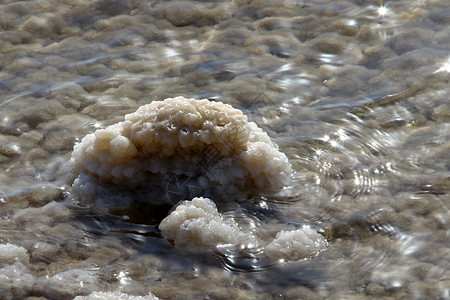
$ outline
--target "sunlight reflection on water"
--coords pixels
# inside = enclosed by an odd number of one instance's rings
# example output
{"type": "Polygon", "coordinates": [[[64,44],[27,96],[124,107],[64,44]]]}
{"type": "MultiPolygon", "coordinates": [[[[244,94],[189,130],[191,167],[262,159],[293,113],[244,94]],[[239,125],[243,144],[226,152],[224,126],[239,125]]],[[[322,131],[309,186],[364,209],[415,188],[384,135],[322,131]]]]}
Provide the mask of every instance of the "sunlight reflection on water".
{"type": "MultiPolygon", "coordinates": [[[[369,297],[448,298],[449,253],[447,243],[450,220],[449,185],[449,77],[450,73],[447,1],[388,1],[366,4],[356,1],[290,1],[174,2],[104,1],[60,3],[40,1],[0,3],[0,109],[0,222],[2,247],[9,249],[15,260],[4,259],[0,265],[0,293],[8,299],[36,296],[65,299],[99,290],[120,291],[133,295],[145,295],[151,292],[162,298],[194,298],[247,297],[324,298],[369,297]],[[252,232],[259,230],[265,243],[283,229],[311,226],[328,239],[328,247],[314,258],[297,261],[270,260],[259,246],[250,242],[244,248],[224,243],[202,254],[179,249],[163,238],[157,226],[172,209],[172,205],[142,205],[143,200],[160,196],[173,204],[178,201],[180,182],[168,182],[165,191],[143,191],[120,187],[103,189],[95,203],[68,203],[73,176],[67,166],[73,146],[89,133],[123,120],[124,115],[149,102],[179,95],[223,101],[239,108],[270,135],[288,157],[296,172],[292,184],[277,194],[234,199],[218,208],[222,214],[252,232]]],[[[202,193],[200,187],[182,187],[194,196],[202,193]]]]}

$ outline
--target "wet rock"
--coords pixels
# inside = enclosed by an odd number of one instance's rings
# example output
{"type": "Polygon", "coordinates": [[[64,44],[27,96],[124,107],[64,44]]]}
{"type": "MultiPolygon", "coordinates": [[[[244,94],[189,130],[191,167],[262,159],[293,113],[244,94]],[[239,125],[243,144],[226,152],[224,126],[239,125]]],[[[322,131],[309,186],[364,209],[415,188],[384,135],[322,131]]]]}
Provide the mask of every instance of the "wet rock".
{"type": "Polygon", "coordinates": [[[427,49],[422,49],[418,50],[414,50],[406,53],[400,56],[389,58],[382,63],[381,68],[386,69],[386,73],[390,75],[399,76],[406,71],[410,72],[421,67],[425,65],[431,65],[435,63],[436,59],[436,53],[427,49]]]}
{"type": "Polygon", "coordinates": [[[97,13],[101,13],[113,16],[115,15],[127,13],[133,6],[133,1],[129,0],[96,0],[98,1],[94,1],[91,5],[91,9],[97,12],[97,13]]]}
{"type": "Polygon", "coordinates": [[[366,81],[370,78],[373,73],[367,69],[363,67],[359,66],[349,66],[340,68],[325,82],[325,86],[329,88],[332,94],[336,94],[349,96],[354,95],[366,89],[366,81]]]}
{"type": "Polygon", "coordinates": [[[9,157],[5,156],[0,154],[0,163],[3,163],[9,160],[9,157]]]}
{"type": "Polygon", "coordinates": [[[10,64],[6,67],[6,71],[10,72],[19,73],[25,72],[25,70],[34,69],[41,67],[41,63],[36,59],[28,57],[22,57],[24,58],[19,58],[15,60],[10,64]]]}
{"type": "Polygon", "coordinates": [[[118,114],[118,109],[123,111],[128,109],[134,108],[134,102],[127,98],[117,98],[112,95],[105,95],[103,96],[99,96],[96,102],[92,103],[85,107],[81,112],[95,119],[99,120],[103,120],[111,118],[110,122],[114,122],[113,116],[118,114]]]}
{"type": "Polygon", "coordinates": [[[38,100],[34,98],[26,98],[24,102],[18,103],[18,107],[17,117],[19,121],[26,123],[29,127],[34,129],[40,124],[55,119],[59,115],[64,114],[66,111],[64,107],[59,103],[55,101],[38,100]]]}
{"type": "Polygon", "coordinates": [[[204,86],[210,83],[213,79],[213,70],[212,70],[205,68],[198,68],[186,75],[187,79],[198,87],[204,86]]]}
{"type": "Polygon", "coordinates": [[[202,5],[195,4],[188,2],[177,2],[179,3],[170,4],[153,12],[154,16],[160,18],[164,18],[168,21],[175,26],[179,27],[192,25],[201,27],[202,26],[211,25],[216,23],[228,17],[229,13],[225,7],[219,6],[213,9],[208,9],[202,5]]]}
{"type": "MultiPolygon", "coordinates": [[[[78,64],[74,64],[67,66],[67,71],[81,75],[86,76],[84,80],[79,83],[88,92],[90,92],[98,90],[102,91],[108,88],[110,86],[107,84],[114,84],[114,81],[107,83],[101,80],[107,78],[110,73],[111,73],[108,67],[101,63],[97,63],[93,62],[92,64],[88,64],[82,63],[78,64]]],[[[105,58],[106,62],[105,63],[109,64],[109,59],[105,58]]]]}
{"type": "Polygon", "coordinates": [[[245,1],[239,1],[236,3],[238,10],[238,17],[243,20],[250,21],[261,19],[268,17],[276,17],[280,16],[285,17],[294,17],[302,14],[300,12],[301,7],[300,5],[296,5],[296,3],[288,1],[278,2],[269,2],[255,1],[251,2],[245,1]]]}
{"type": "Polygon", "coordinates": [[[34,244],[30,252],[31,258],[33,261],[37,261],[50,262],[54,261],[59,250],[59,246],[57,245],[46,242],[41,241],[34,244]]]}
{"type": "Polygon", "coordinates": [[[37,208],[27,208],[20,211],[14,216],[19,224],[29,225],[35,223],[39,223],[50,226],[64,219],[69,216],[69,210],[62,204],[55,202],[51,202],[43,207],[37,208]]]}
{"type": "Polygon", "coordinates": [[[183,26],[192,25],[199,19],[201,15],[201,11],[196,5],[188,3],[181,4],[176,4],[165,8],[164,14],[167,19],[171,23],[176,26],[183,26]]]}
{"type": "MultiPolygon", "coordinates": [[[[22,41],[22,40],[19,34],[15,34],[12,32],[2,32],[4,33],[0,33],[0,40],[2,43],[2,48],[9,48],[4,46],[6,46],[6,45],[7,43],[9,47],[12,47],[12,45],[20,44],[22,41]]],[[[7,49],[2,49],[5,50],[7,49]]]]}
{"type": "Polygon", "coordinates": [[[399,55],[407,52],[421,48],[424,46],[431,46],[434,41],[433,37],[434,33],[429,30],[421,28],[414,28],[409,30],[404,31],[393,37],[389,41],[388,45],[399,55]]]}
{"type": "Polygon", "coordinates": [[[45,231],[48,236],[55,240],[60,241],[81,241],[84,233],[68,223],[59,223],[54,226],[50,228],[48,227],[43,227],[47,229],[45,231]]]}
{"type": "Polygon", "coordinates": [[[143,94],[142,92],[135,88],[132,84],[127,83],[123,83],[125,84],[120,85],[118,89],[115,92],[115,94],[120,95],[118,96],[126,97],[138,100],[142,98],[143,94]]]}
{"type": "Polygon", "coordinates": [[[50,276],[47,278],[41,278],[35,283],[38,289],[42,289],[42,294],[50,296],[52,298],[57,298],[61,299],[68,298],[72,298],[78,295],[87,294],[96,289],[99,283],[99,279],[93,271],[87,268],[85,269],[73,269],[56,273],[54,276],[50,276]]]}
{"type": "Polygon", "coordinates": [[[13,14],[6,12],[2,10],[1,12],[0,10],[0,24],[4,29],[9,30],[13,29],[17,21],[17,19],[13,14]]]}
{"type": "Polygon", "coordinates": [[[45,151],[51,152],[55,152],[68,150],[72,150],[76,141],[80,139],[90,130],[94,127],[96,121],[89,117],[76,114],[78,115],[64,115],[42,127],[44,133],[44,140],[42,146],[45,151]],[[78,128],[78,130],[74,132],[74,128],[78,128]]]}
{"type": "Polygon", "coordinates": [[[386,292],[385,288],[380,285],[376,283],[369,283],[365,288],[367,294],[373,296],[382,296],[386,294],[386,292]]]}
{"type": "Polygon", "coordinates": [[[363,61],[364,64],[371,68],[377,68],[384,60],[389,58],[395,56],[395,54],[391,49],[384,47],[384,45],[377,44],[377,45],[372,46],[365,48],[362,52],[364,56],[363,61]]]}
{"type": "Polygon", "coordinates": [[[31,15],[42,12],[46,11],[51,10],[51,9],[53,5],[52,1],[29,1],[25,2],[15,2],[8,4],[3,7],[4,11],[8,13],[20,15],[31,15]]]}
{"type": "Polygon", "coordinates": [[[235,46],[242,46],[247,43],[247,41],[251,36],[251,32],[248,30],[244,28],[228,28],[221,31],[220,31],[215,35],[214,40],[218,42],[223,43],[229,44],[235,46]]]}
{"type": "Polygon", "coordinates": [[[48,15],[33,16],[31,17],[20,26],[21,31],[22,30],[27,31],[35,35],[42,36],[49,36],[53,33],[54,29],[54,25],[50,18],[51,18],[51,14],[46,14],[48,15]]]}
{"type": "Polygon", "coordinates": [[[258,24],[258,27],[264,30],[270,31],[274,30],[278,30],[286,28],[290,28],[291,24],[290,25],[290,20],[286,18],[272,17],[262,19],[258,24]]]}
{"type": "Polygon", "coordinates": [[[115,17],[107,19],[102,19],[97,22],[96,27],[98,30],[105,31],[115,31],[128,27],[133,24],[137,23],[138,21],[136,17],[125,15],[120,15],[115,17]]]}
{"type": "Polygon", "coordinates": [[[352,19],[348,19],[350,20],[342,20],[336,21],[331,24],[328,29],[334,31],[335,31],[342,35],[349,36],[353,36],[358,32],[359,28],[357,21],[352,19]]]}
{"type": "Polygon", "coordinates": [[[314,16],[305,16],[293,18],[291,22],[294,35],[302,42],[306,40],[312,39],[318,36],[327,29],[323,24],[320,19],[314,16]]]}
{"type": "Polygon", "coordinates": [[[450,22],[450,13],[448,8],[448,4],[447,6],[443,6],[437,5],[437,6],[430,9],[429,12],[429,18],[435,22],[443,25],[445,24],[449,24],[450,22]]]}
{"type": "Polygon", "coordinates": [[[445,103],[440,105],[433,110],[434,117],[440,121],[442,122],[446,122],[450,121],[450,105],[445,103]]]}
{"type": "Polygon", "coordinates": [[[378,35],[376,30],[371,26],[364,24],[366,25],[362,25],[356,37],[358,38],[356,39],[362,42],[368,42],[376,44],[379,39],[379,35],[378,35]]]}
{"type": "Polygon", "coordinates": [[[266,36],[250,39],[244,45],[252,50],[249,51],[260,54],[258,53],[264,52],[280,58],[290,58],[295,57],[298,53],[302,46],[296,40],[278,36],[279,35],[273,35],[269,36],[266,36]]]}
{"type": "Polygon", "coordinates": [[[68,240],[62,244],[62,247],[66,254],[73,259],[80,260],[85,260],[89,257],[88,248],[88,247],[79,242],[72,240],[68,240]]]}
{"type": "Polygon", "coordinates": [[[42,79],[49,78],[53,78],[57,80],[59,76],[59,72],[56,68],[49,66],[47,66],[41,69],[31,70],[27,70],[27,73],[26,78],[34,82],[40,82],[44,80],[42,79]]]}
{"type": "Polygon", "coordinates": [[[289,299],[314,299],[318,300],[322,297],[318,297],[310,288],[302,286],[298,286],[289,289],[286,294],[288,300],[289,299]]]}
{"type": "Polygon", "coordinates": [[[37,204],[50,203],[48,202],[55,201],[61,199],[63,190],[59,187],[45,186],[41,186],[43,187],[38,187],[32,191],[29,195],[28,199],[30,203],[37,204]]]}
{"type": "Polygon", "coordinates": [[[225,88],[232,97],[238,100],[238,103],[242,101],[245,108],[246,107],[257,104],[265,100],[265,97],[261,93],[262,90],[265,90],[266,83],[262,80],[257,78],[243,76],[241,77],[237,77],[231,81],[225,84],[225,88]],[[236,86],[235,90],[229,89],[230,86],[236,86]]]}
{"type": "Polygon", "coordinates": [[[346,48],[347,44],[343,39],[339,37],[339,35],[327,33],[328,34],[323,34],[307,43],[313,48],[325,53],[333,54],[337,54],[341,52],[346,48]]]}
{"type": "Polygon", "coordinates": [[[14,143],[5,143],[7,144],[2,144],[0,147],[0,154],[1,154],[7,157],[15,157],[21,155],[22,152],[20,147],[18,144],[14,143]]]}

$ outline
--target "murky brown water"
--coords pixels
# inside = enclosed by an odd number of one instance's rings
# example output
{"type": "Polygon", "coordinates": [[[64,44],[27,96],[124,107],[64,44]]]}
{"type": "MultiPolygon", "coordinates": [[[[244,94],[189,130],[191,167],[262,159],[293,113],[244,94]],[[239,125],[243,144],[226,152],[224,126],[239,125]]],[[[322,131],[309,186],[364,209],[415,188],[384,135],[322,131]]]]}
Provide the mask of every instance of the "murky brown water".
{"type": "MultiPolygon", "coordinates": [[[[450,173],[449,168],[450,154],[450,6],[447,0],[373,1],[104,1],[36,1],[1,1],[0,14],[0,299],[19,299],[36,296],[52,299],[71,299],[98,291],[126,297],[155,295],[161,299],[450,299],[450,173]],[[273,262],[259,249],[244,250],[222,244],[210,251],[197,252],[177,248],[162,237],[158,225],[172,209],[167,201],[143,204],[139,198],[143,191],[131,191],[120,187],[100,193],[94,203],[77,203],[69,191],[74,177],[68,166],[73,146],[87,134],[123,120],[125,115],[150,102],[180,95],[221,101],[241,110],[277,143],[298,174],[290,186],[276,196],[259,195],[248,199],[230,199],[229,205],[218,206],[224,216],[270,240],[280,231],[309,225],[327,238],[329,246],[312,259],[273,262]],[[107,203],[122,203],[111,208],[107,203]]],[[[181,184],[169,181],[168,186],[181,184]]]]}

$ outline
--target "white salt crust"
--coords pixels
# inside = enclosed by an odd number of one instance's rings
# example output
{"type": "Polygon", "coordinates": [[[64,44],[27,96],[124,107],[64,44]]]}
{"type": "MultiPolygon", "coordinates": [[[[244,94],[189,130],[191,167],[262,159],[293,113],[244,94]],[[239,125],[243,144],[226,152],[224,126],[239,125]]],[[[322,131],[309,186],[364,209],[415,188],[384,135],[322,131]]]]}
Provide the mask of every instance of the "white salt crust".
{"type": "Polygon", "coordinates": [[[154,180],[153,175],[160,179],[170,175],[203,176],[220,189],[237,188],[244,190],[252,189],[261,192],[276,192],[288,184],[292,169],[287,158],[261,129],[254,122],[248,122],[247,118],[241,111],[221,102],[213,102],[205,99],[199,100],[176,97],[150,103],[139,108],[136,112],[126,115],[124,121],[86,135],[79,144],[75,145],[71,160],[76,173],[88,174],[105,182],[128,185],[132,187],[149,185],[154,180]]]}
{"type": "Polygon", "coordinates": [[[78,296],[73,299],[76,300],[157,300],[160,299],[151,294],[144,296],[136,296],[130,295],[116,291],[114,292],[106,292],[96,291],[98,292],[94,292],[87,296],[78,296]]]}
{"type": "Polygon", "coordinates": [[[0,291],[1,299],[13,299],[16,297],[25,297],[27,293],[33,286],[35,278],[34,277],[29,270],[29,256],[25,249],[22,247],[7,243],[8,244],[0,244],[0,291]]]}
{"type": "Polygon", "coordinates": [[[280,259],[293,261],[306,258],[310,258],[326,248],[328,244],[325,238],[315,230],[308,226],[303,226],[302,228],[289,231],[282,231],[277,234],[275,239],[271,243],[266,246],[265,251],[266,254],[273,259],[280,259]]]}
{"type": "Polygon", "coordinates": [[[299,229],[288,231],[282,231],[277,234],[274,240],[270,242],[267,246],[259,245],[256,237],[250,232],[243,231],[239,227],[233,220],[224,218],[218,211],[214,202],[209,199],[200,197],[201,198],[195,198],[191,201],[184,201],[170,214],[161,223],[159,227],[164,237],[174,241],[175,246],[195,251],[202,251],[214,248],[219,245],[228,244],[240,245],[244,246],[250,244],[263,250],[268,257],[274,260],[278,260],[293,261],[307,258],[311,258],[327,247],[327,242],[324,237],[309,226],[305,226],[299,229]]]}
{"type": "Polygon", "coordinates": [[[22,247],[7,243],[8,244],[0,244],[0,264],[11,264],[17,261],[20,262],[28,262],[28,255],[25,249],[22,247]]]}
{"type": "Polygon", "coordinates": [[[183,202],[160,223],[159,227],[164,237],[175,242],[176,246],[196,251],[202,250],[211,249],[220,244],[241,244],[251,237],[243,233],[235,222],[229,219],[224,219],[217,209],[216,205],[210,199],[199,197],[188,201],[183,202]]]}
{"type": "MultiPolygon", "coordinates": [[[[131,199],[119,193],[115,193],[112,186],[110,193],[98,184],[103,182],[135,188],[156,186],[164,184],[175,175],[190,178],[189,184],[194,184],[205,190],[213,189],[225,199],[233,199],[237,193],[271,193],[278,192],[289,183],[293,171],[285,154],[279,151],[277,145],[239,110],[220,102],[213,102],[205,99],[199,100],[177,97],[153,102],[139,108],[136,112],[126,115],[124,121],[96,131],[84,137],[81,142],[74,147],[71,160],[75,171],[79,175],[72,185],[72,192],[82,199],[94,198],[99,207],[123,206],[131,199]]],[[[196,197],[189,201],[185,201],[180,204],[160,223],[159,227],[164,237],[175,242],[175,246],[195,251],[203,251],[227,244],[243,246],[263,247],[254,232],[243,231],[236,222],[221,215],[213,201],[207,198],[196,197]]],[[[309,227],[297,230],[278,234],[275,240],[269,243],[266,255],[276,259],[295,260],[310,257],[326,247],[326,241],[322,236],[309,227]]],[[[152,192],[150,187],[144,194],[152,192]]]]}

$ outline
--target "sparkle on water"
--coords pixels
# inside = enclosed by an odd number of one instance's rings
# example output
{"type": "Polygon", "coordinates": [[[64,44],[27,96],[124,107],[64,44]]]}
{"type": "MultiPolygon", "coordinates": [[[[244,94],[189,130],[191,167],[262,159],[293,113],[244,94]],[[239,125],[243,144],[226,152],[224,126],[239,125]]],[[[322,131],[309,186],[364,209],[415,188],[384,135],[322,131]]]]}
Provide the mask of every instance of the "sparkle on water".
{"type": "MultiPolygon", "coordinates": [[[[0,262],[0,298],[19,299],[36,296],[51,299],[67,299],[97,291],[119,291],[133,295],[155,294],[161,298],[336,298],[369,298],[448,299],[448,270],[449,186],[448,182],[449,114],[449,77],[448,0],[351,1],[183,1],[71,1],[34,1],[5,1],[1,4],[0,63],[0,230],[2,243],[14,244],[14,248],[1,244],[15,259],[0,262]],[[297,170],[292,184],[276,195],[259,195],[217,204],[219,212],[259,236],[240,245],[221,244],[214,250],[198,253],[176,247],[162,236],[157,224],[171,212],[185,190],[188,200],[203,194],[202,182],[194,184],[182,177],[156,184],[156,193],[113,186],[113,192],[101,189],[93,202],[77,203],[70,188],[74,179],[67,165],[74,145],[87,134],[123,120],[123,116],[152,101],[180,95],[222,101],[244,111],[248,118],[269,134],[297,170]],[[311,259],[293,261],[283,258],[270,261],[262,248],[281,231],[311,226],[328,239],[328,248],[311,259]],[[164,201],[164,205],[153,205],[153,201],[164,201]]],[[[86,185],[88,193],[98,187],[86,185]]]]}

